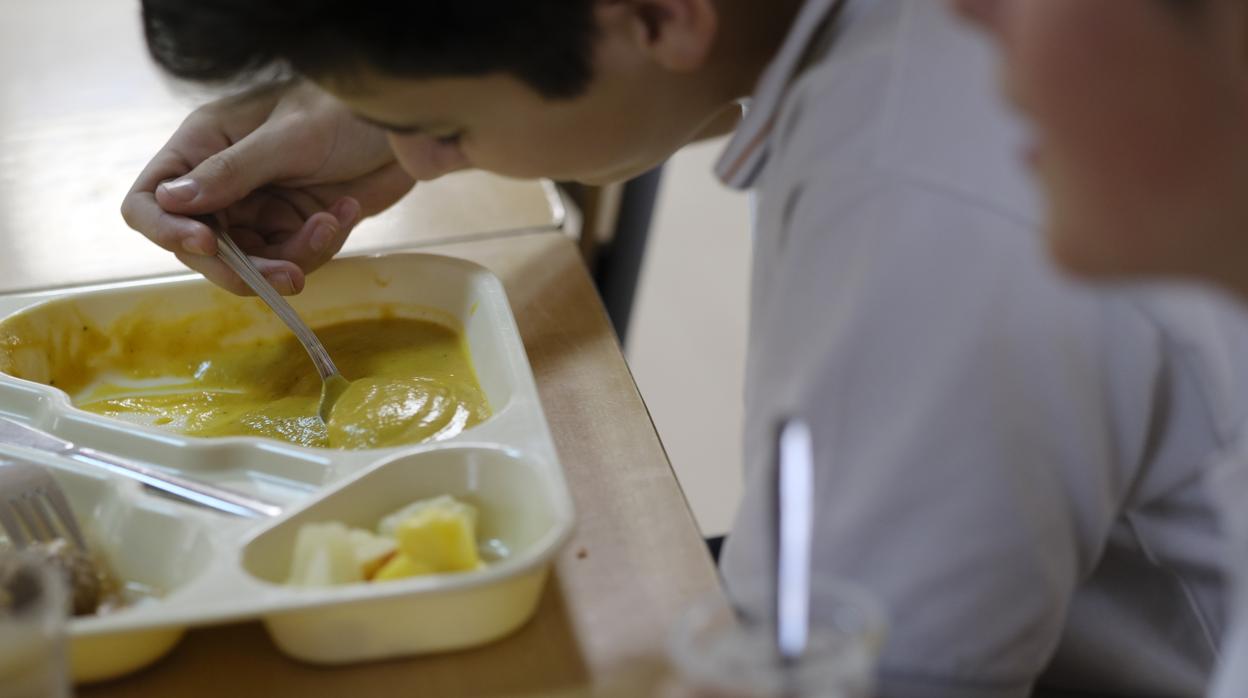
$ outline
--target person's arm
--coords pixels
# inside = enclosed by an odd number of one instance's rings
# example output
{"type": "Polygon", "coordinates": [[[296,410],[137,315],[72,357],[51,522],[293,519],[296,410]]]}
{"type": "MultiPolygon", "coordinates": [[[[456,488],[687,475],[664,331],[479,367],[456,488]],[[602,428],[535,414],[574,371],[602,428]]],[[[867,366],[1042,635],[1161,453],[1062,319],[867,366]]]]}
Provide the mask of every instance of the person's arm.
{"type": "Polygon", "coordinates": [[[754,306],[751,332],[778,339],[755,343],[747,418],[757,448],[747,454],[749,495],[725,548],[724,569],[728,584],[758,572],[769,472],[765,447],[772,413],[794,408],[813,424],[820,471],[816,483],[816,575],[857,581],[881,597],[892,617],[881,663],[881,696],[913,698],[1024,698],[1055,651],[1075,588],[1095,564],[1134,476],[1127,470],[1147,434],[1152,371],[1157,370],[1158,346],[1141,318],[1109,311],[1092,293],[1064,284],[1047,267],[1035,239],[1011,221],[863,168],[782,202],[764,202],[758,254],[774,257],[776,264],[757,274],[766,300],[754,306]],[[1110,393],[1113,385],[1135,381],[1139,403],[1123,412],[1110,393]],[[775,236],[764,231],[781,221],[775,236]]]}
{"type": "MultiPolygon", "coordinates": [[[[305,274],[325,263],[340,249],[351,229],[361,220],[390,206],[412,188],[416,181],[396,162],[384,131],[356,119],[344,106],[308,82],[286,85],[268,87],[206,105],[191,114],[145,168],[122,203],[122,214],[129,225],[217,284],[237,293],[250,293],[240,279],[215,257],[216,243],[208,227],[188,216],[224,211],[233,237],[256,261],[263,274],[284,294],[301,291],[305,274]]],[[[424,180],[440,175],[443,171],[416,172],[424,180]]]]}

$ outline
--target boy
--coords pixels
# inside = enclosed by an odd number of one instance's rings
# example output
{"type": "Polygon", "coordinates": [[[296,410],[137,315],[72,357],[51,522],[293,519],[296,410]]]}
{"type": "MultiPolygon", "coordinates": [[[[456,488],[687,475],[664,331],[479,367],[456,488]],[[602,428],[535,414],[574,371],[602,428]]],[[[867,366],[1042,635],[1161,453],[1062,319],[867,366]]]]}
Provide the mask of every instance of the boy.
{"type": "Polygon", "coordinates": [[[730,592],[765,572],[764,531],[773,426],[780,415],[800,415],[814,428],[817,473],[816,574],[854,579],[882,596],[893,619],[881,666],[882,696],[1026,697],[1037,682],[1122,695],[1200,696],[1217,649],[1223,606],[1216,527],[1200,481],[1206,456],[1221,447],[1248,410],[1248,332],[1213,301],[1181,290],[1143,289],[1098,294],[1065,284],[1044,263],[1026,179],[1003,149],[1015,128],[993,99],[988,56],[932,0],[863,0],[762,3],[746,0],[603,0],[384,4],[145,0],[149,44],[159,62],[179,76],[215,80],[278,63],[310,78],[337,100],[302,84],[211,106],[194,114],[146,170],[122,207],[130,224],[224,286],[239,287],[212,259],[208,231],[185,216],[224,208],[273,281],[297,293],[307,272],[329,258],[358,219],[389,204],[417,180],[469,164],[512,175],[607,181],[644,170],[695,136],[734,100],[750,96],[752,106],[718,168],[727,183],[759,190],[746,424],[747,495],[724,552],[723,570],[730,592]]]}

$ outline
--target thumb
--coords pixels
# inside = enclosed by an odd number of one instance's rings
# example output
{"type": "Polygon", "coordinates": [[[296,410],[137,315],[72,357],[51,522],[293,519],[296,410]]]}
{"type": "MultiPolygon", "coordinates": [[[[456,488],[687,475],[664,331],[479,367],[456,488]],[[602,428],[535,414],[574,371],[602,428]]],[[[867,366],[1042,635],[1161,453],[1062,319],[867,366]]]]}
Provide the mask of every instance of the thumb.
{"type": "Polygon", "coordinates": [[[157,202],[164,211],[185,215],[211,213],[228,207],[281,176],[280,148],[273,147],[278,139],[272,134],[254,132],[232,146],[209,157],[188,173],[174,180],[160,184],[155,193],[157,202]]]}

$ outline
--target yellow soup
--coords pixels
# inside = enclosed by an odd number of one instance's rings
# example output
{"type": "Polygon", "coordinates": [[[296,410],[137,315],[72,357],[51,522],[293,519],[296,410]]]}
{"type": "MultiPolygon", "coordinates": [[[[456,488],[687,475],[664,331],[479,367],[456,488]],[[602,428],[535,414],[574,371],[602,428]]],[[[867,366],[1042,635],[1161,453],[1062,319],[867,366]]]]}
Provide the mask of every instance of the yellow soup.
{"type": "MultiPolygon", "coordinates": [[[[176,323],[133,322],[123,331],[76,341],[81,349],[69,353],[90,360],[67,360],[63,348],[45,381],[67,391],[77,406],[87,411],[196,436],[262,436],[307,446],[349,449],[377,448],[451,437],[489,417],[491,410],[476,378],[461,335],[438,323],[399,317],[386,317],[326,325],[315,330],[343,375],[352,383],[336,404],[327,425],[317,415],[321,382],[308,356],[292,335],[226,345],[204,336],[202,322],[184,320],[176,323]]],[[[8,336],[10,354],[22,344],[20,333],[8,336]]],[[[82,331],[95,336],[95,330],[84,325],[82,331]]]]}

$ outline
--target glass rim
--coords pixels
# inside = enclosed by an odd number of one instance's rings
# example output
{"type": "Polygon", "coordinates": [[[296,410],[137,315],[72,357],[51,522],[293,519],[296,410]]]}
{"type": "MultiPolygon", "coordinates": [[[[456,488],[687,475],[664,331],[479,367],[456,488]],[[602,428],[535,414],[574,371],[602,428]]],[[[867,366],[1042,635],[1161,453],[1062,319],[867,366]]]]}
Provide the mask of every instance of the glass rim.
{"type": "MultiPolygon", "coordinates": [[[[6,622],[24,623],[46,618],[63,623],[69,620],[68,590],[65,581],[59,573],[39,555],[27,550],[18,550],[3,570],[6,574],[0,578],[0,586],[9,587],[19,575],[29,575],[35,583],[37,594],[21,606],[0,607],[0,625],[6,622]]],[[[0,591],[0,600],[11,592],[6,588],[0,591]]]]}
{"type": "MultiPolygon", "coordinates": [[[[681,615],[668,634],[666,646],[669,661],[681,675],[709,686],[740,689],[730,684],[722,672],[722,661],[711,657],[698,648],[699,635],[712,625],[715,619],[723,614],[730,614],[736,621],[734,632],[745,638],[752,631],[726,588],[703,592],[681,615]]],[[[833,600],[835,606],[853,610],[852,622],[840,627],[836,624],[822,626],[846,641],[846,661],[873,662],[881,650],[887,629],[887,616],[883,603],[864,586],[839,578],[817,577],[811,580],[812,619],[827,615],[816,611],[820,599],[833,600]]],[[[811,664],[784,665],[778,653],[773,654],[759,653],[757,667],[761,671],[781,671],[798,670],[811,664]]],[[[745,598],[756,598],[764,583],[760,577],[744,583],[745,598]]],[[[818,659],[818,648],[813,648],[807,659],[818,659]]],[[[811,628],[821,624],[816,619],[811,628]]],[[[767,622],[754,627],[767,627],[767,622]]]]}

